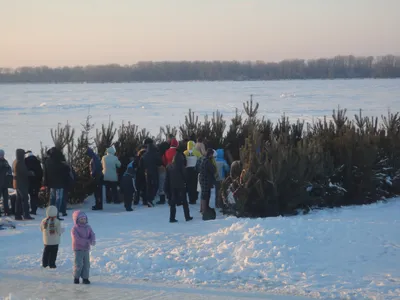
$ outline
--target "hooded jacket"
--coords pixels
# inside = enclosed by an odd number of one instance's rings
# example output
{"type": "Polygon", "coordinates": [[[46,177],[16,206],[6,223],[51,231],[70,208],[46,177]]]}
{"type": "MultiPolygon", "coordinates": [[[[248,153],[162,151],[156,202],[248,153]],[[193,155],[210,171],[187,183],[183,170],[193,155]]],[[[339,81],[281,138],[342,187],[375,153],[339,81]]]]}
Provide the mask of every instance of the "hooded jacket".
{"type": "Polygon", "coordinates": [[[218,175],[218,179],[221,181],[225,179],[230,170],[230,168],[228,164],[224,158],[224,150],[222,149],[217,149],[216,152],[216,159],[215,159],[217,170],[218,175]]]}
{"type": "Polygon", "coordinates": [[[47,152],[48,156],[45,162],[44,167],[44,186],[47,186],[48,188],[59,189],[65,188],[68,183],[70,179],[70,167],[66,164],[64,156],[62,152],[58,148],[53,147],[47,152]]]}
{"type": "Polygon", "coordinates": [[[56,207],[54,206],[48,206],[46,210],[46,215],[47,217],[43,219],[40,226],[43,236],[43,241],[44,245],[58,245],[60,242],[60,237],[62,233],[60,221],[57,219],[58,211],[56,207]]]}
{"type": "Polygon", "coordinates": [[[7,179],[7,176],[12,176],[12,170],[7,160],[2,157],[0,157],[0,189],[5,188],[9,188],[9,183],[7,179]]]}
{"type": "Polygon", "coordinates": [[[25,163],[25,151],[22,149],[17,149],[16,152],[16,159],[13,164],[13,171],[14,175],[13,180],[13,188],[17,190],[25,191],[27,194],[29,187],[29,177],[31,174],[28,170],[25,163]]]}
{"type": "Polygon", "coordinates": [[[165,153],[163,159],[164,165],[166,166],[171,165],[177,150],[177,148],[179,145],[178,141],[174,138],[171,139],[170,147],[165,153]]]}
{"type": "Polygon", "coordinates": [[[195,142],[193,141],[189,141],[187,144],[187,150],[184,151],[185,156],[186,156],[187,163],[187,167],[195,167],[198,159],[202,156],[200,152],[195,148],[195,142]]]}
{"type": "Polygon", "coordinates": [[[115,155],[115,151],[114,147],[111,147],[106,150],[106,154],[102,159],[102,164],[104,179],[104,181],[114,182],[118,182],[118,178],[117,169],[121,167],[121,163],[115,155]]]}
{"type": "Polygon", "coordinates": [[[90,225],[88,224],[88,220],[87,216],[83,211],[78,210],[73,213],[72,217],[74,225],[71,230],[72,244],[72,248],[74,251],[78,251],[82,250],[89,251],[91,246],[94,246],[96,243],[96,239],[95,234],[92,229],[90,225]],[[87,223],[85,224],[79,224],[78,219],[82,217],[86,217],[87,223]]]}
{"type": "Polygon", "coordinates": [[[87,156],[91,158],[89,166],[90,171],[92,178],[99,179],[102,177],[102,164],[100,159],[94,152],[91,148],[88,148],[87,151],[87,156]]]}
{"type": "Polygon", "coordinates": [[[25,163],[29,171],[31,171],[35,174],[29,178],[30,180],[30,187],[39,189],[41,186],[43,178],[43,170],[40,162],[35,155],[34,155],[30,152],[28,152],[25,156],[25,163]]]}
{"type": "Polygon", "coordinates": [[[162,160],[160,155],[157,149],[153,143],[151,143],[147,145],[147,149],[145,153],[143,155],[141,159],[142,168],[147,175],[148,176],[154,176],[158,177],[158,167],[162,165],[162,160]]]}

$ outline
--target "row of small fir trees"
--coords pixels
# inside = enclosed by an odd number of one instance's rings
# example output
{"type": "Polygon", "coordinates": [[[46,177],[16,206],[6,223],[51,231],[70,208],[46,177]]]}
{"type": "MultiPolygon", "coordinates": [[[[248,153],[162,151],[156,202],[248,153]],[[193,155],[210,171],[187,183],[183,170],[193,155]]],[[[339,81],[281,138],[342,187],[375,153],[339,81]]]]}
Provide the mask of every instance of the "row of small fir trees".
{"type": "MultiPolygon", "coordinates": [[[[104,125],[92,135],[94,126],[89,115],[83,125],[78,138],[69,124],[51,130],[51,135],[55,146],[64,152],[68,163],[74,168],[77,176],[75,184],[69,192],[69,203],[81,203],[94,191],[88,168],[89,160],[86,154],[86,149],[91,146],[101,157],[109,145],[114,145],[122,164],[120,171],[122,176],[126,166],[148,136],[159,142],[171,134],[179,137],[184,141],[194,137],[202,137],[209,148],[225,148],[227,162],[240,161],[240,171],[226,179],[221,190],[221,196],[227,203],[230,196],[234,202],[224,207],[224,212],[241,217],[265,217],[292,214],[320,207],[334,207],[358,204],[368,204],[400,194],[400,113],[390,113],[380,118],[363,116],[361,110],[351,121],[346,115],[346,109],[333,110],[332,119],[325,117],[311,124],[298,120],[292,124],[284,114],[277,124],[258,116],[259,104],[249,101],[243,104],[245,116],[236,112],[228,127],[221,113],[217,111],[210,117],[206,115],[203,121],[190,109],[184,123],[180,127],[167,126],[160,128],[159,134],[155,137],[147,130],[131,123],[123,124],[116,128],[114,122],[104,125]]],[[[46,149],[42,145],[42,159],[46,158],[46,149]]]]}

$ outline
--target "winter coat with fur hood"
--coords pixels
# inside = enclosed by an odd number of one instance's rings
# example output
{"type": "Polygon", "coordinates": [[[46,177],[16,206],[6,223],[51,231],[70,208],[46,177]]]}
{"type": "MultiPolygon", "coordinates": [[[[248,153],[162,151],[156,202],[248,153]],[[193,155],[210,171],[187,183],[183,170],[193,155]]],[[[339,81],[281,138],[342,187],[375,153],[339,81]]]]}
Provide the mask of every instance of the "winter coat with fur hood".
{"type": "Polygon", "coordinates": [[[43,241],[44,245],[59,245],[60,243],[60,237],[62,233],[61,225],[59,219],[58,221],[57,216],[58,212],[56,207],[54,206],[49,206],[46,210],[46,215],[47,217],[43,219],[40,226],[43,236],[43,241]]]}
{"type": "Polygon", "coordinates": [[[121,163],[117,157],[115,155],[115,151],[114,147],[111,147],[106,150],[106,154],[102,159],[102,164],[104,179],[104,181],[113,182],[118,182],[118,177],[117,168],[121,168],[121,163]]]}

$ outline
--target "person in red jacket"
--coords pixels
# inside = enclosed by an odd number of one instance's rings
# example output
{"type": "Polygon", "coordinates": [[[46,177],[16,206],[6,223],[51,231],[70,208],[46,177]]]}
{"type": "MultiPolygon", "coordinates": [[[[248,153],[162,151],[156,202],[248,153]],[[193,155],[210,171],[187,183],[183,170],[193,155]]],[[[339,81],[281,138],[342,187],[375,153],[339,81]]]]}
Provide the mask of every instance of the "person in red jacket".
{"type": "Polygon", "coordinates": [[[176,152],[178,145],[179,145],[177,140],[175,139],[177,138],[172,138],[170,143],[170,147],[165,153],[163,157],[163,162],[165,166],[172,164],[173,159],[176,153],[176,152]]]}

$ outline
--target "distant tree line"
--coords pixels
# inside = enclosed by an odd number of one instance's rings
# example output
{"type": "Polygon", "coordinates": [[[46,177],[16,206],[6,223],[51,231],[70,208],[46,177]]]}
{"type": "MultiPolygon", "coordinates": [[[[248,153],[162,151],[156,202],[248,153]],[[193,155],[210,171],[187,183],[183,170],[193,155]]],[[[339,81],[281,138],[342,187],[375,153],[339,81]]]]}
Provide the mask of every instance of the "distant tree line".
{"type": "Polygon", "coordinates": [[[309,60],[299,59],[285,60],[278,63],[258,61],[253,62],[221,61],[140,62],[133,65],[120,65],[116,64],[50,68],[45,66],[35,67],[22,67],[14,69],[6,68],[0,68],[0,83],[53,83],[76,82],[101,83],[106,82],[155,82],[178,81],[216,81],[229,80],[233,81],[254,80],[307,79],[363,78],[400,78],[400,56],[389,55],[377,57],[357,57],[351,56],[337,56],[333,58],[325,58],[309,60]]]}

